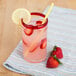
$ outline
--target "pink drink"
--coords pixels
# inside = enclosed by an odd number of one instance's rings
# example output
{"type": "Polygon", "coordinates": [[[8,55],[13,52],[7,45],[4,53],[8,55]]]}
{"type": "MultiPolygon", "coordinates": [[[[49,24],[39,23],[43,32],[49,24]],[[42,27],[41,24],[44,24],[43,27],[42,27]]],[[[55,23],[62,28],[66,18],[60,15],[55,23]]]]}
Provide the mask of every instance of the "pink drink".
{"type": "Polygon", "coordinates": [[[42,25],[40,20],[44,17],[46,16],[40,13],[31,13],[32,16],[36,16],[37,17],[33,17],[33,18],[29,24],[28,25],[23,22],[23,19],[21,19],[22,25],[23,25],[22,34],[23,47],[23,51],[24,59],[27,61],[34,63],[43,62],[41,61],[45,60],[46,56],[46,52],[47,40],[47,27],[48,19],[45,20],[47,21],[43,24],[42,25]],[[42,33],[41,35],[41,31],[43,31],[42,33]],[[32,43],[33,45],[31,48],[32,43]],[[26,55],[27,50],[28,52],[26,55]],[[31,50],[28,50],[29,49],[31,50]]]}

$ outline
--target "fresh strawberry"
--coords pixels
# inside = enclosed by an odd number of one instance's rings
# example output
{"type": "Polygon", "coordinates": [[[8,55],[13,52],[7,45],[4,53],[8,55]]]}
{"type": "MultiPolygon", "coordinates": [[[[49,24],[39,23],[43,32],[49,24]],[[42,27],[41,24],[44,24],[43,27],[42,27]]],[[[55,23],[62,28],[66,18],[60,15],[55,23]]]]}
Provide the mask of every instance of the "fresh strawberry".
{"type": "Polygon", "coordinates": [[[50,56],[47,61],[46,67],[49,68],[55,68],[59,66],[59,64],[62,64],[58,59],[55,54],[54,56],[50,56]]]}
{"type": "Polygon", "coordinates": [[[52,55],[57,55],[55,56],[59,59],[63,58],[63,56],[62,49],[60,47],[54,46],[54,48],[51,54],[52,55]]]}
{"type": "Polygon", "coordinates": [[[24,33],[29,36],[33,33],[33,29],[31,28],[26,28],[25,30],[24,28],[24,33]]]}
{"type": "Polygon", "coordinates": [[[47,39],[45,37],[41,42],[40,48],[42,49],[46,48],[47,44],[47,39]]]}

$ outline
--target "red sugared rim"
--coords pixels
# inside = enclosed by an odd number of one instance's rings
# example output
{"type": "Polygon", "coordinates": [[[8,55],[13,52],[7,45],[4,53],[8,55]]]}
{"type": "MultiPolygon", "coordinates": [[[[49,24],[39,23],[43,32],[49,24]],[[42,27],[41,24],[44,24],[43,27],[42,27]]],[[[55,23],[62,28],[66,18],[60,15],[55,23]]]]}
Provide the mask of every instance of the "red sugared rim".
{"type": "MultiPolygon", "coordinates": [[[[45,23],[38,26],[29,25],[23,22],[23,19],[21,19],[21,22],[23,26],[27,28],[40,29],[46,26],[47,26],[48,20],[48,18],[47,18],[45,23]]],[[[35,15],[43,17],[45,17],[45,15],[41,13],[36,12],[32,12],[31,15],[35,15]]]]}

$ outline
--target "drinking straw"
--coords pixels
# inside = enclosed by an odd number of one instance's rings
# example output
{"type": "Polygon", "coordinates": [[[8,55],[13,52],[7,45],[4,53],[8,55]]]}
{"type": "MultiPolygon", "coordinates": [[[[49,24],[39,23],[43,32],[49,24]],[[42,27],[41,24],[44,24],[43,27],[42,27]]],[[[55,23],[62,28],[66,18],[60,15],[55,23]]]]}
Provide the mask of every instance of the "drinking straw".
{"type": "MultiPolygon", "coordinates": [[[[26,51],[25,50],[24,56],[27,56],[30,51],[30,50],[34,49],[37,44],[37,40],[38,42],[41,36],[42,38],[42,36],[44,32],[44,31],[43,29],[40,33],[30,45],[26,51]]],[[[53,8],[54,4],[55,3],[52,3],[48,11],[45,16],[45,17],[42,22],[43,24],[45,22],[53,8]]]]}
{"type": "Polygon", "coordinates": [[[42,24],[45,22],[49,15],[52,10],[52,9],[54,5],[54,4],[53,2],[50,6],[50,7],[47,12],[44,19],[43,18],[42,24]]]}

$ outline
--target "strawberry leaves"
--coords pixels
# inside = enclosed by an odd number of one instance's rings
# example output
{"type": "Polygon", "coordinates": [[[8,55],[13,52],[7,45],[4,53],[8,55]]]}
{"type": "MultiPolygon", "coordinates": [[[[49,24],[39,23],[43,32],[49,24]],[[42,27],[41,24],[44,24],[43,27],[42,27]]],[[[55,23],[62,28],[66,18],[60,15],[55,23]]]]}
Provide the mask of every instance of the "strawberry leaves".
{"type": "Polygon", "coordinates": [[[53,58],[57,60],[59,64],[62,64],[58,58],[57,59],[56,55],[52,56],[55,57],[53,58]]]}

